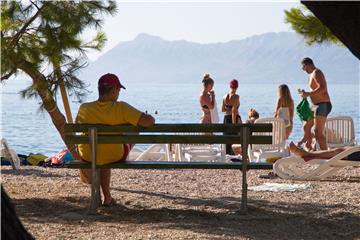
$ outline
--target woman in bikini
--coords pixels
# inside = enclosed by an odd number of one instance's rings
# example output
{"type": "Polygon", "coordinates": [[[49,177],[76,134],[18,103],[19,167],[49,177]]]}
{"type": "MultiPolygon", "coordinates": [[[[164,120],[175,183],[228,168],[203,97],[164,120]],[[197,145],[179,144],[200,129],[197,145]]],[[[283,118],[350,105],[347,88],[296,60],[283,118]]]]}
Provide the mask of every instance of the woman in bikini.
{"type": "Polygon", "coordinates": [[[213,91],[214,81],[210,76],[209,74],[205,74],[202,81],[203,87],[199,100],[203,113],[202,117],[200,121],[202,123],[207,124],[211,123],[211,115],[210,110],[214,108],[215,98],[215,92],[213,91]]]}
{"type": "Polygon", "coordinates": [[[286,139],[288,139],[292,131],[293,127],[294,106],[294,103],[289,89],[287,85],[283,84],[279,86],[278,91],[278,96],[276,105],[275,110],[274,117],[283,119],[285,123],[286,131],[286,139]]]}
{"type": "MultiPolygon", "coordinates": [[[[236,92],[238,88],[238,80],[234,79],[230,81],[230,89],[228,93],[223,97],[221,110],[225,113],[224,118],[224,124],[232,123],[233,124],[242,123],[241,118],[239,114],[238,109],[240,105],[240,98],[238,94],[236,92]]],[[[233,151],[231,147],[231,144],[227,144],[226,147],[226,154],[234,155],[233,151]]],[[[233,135],[237,133],[235,133],[224,133],[224,135],[233,135]]]]}

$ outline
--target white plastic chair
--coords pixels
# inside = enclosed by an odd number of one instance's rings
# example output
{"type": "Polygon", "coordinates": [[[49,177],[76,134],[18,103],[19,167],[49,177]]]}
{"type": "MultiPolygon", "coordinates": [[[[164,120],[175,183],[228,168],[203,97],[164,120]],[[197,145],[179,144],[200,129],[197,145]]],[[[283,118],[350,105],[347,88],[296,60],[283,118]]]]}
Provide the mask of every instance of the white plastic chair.
{"type": "Polygon", "coordinates": [[[273,168],[274,172],[280,177],[285,179],[298,180],[319,180],[324,179],[335,174],[339,170],[344,167],[349,166],[360,166],[360,159],[357,161],[341,160],[352,153],[356,152],[360,152],[360,147],[358,144],[357,146],[351,147],[340,153],[330,159],[313,159],[306,162],[303,158],[295,156],[286,157],[278,160],[274,163],[273,168]]]}
{"type": "Polygon", "coordinates": [[[145,150],[137,156],[135,160],[138,161],[144,160],[161,161],[169,161],[169,156],[170,156],[168,144],[152,144],[145,150]]]}
{"type": "Polygon", "coordinates": [[[339,116],[335,117],[331,117],[327,118],[325,126],[325,132],[326,140],[328,148],[333,148],[347,146],[351,146],[356,144],[355,139],[355,132],[354,123],[352,117],[348,116],[339,116]]]}
{"type": "Polygon", "coordinates": [[[187,145],[179,144],[177,145],[178,149],[178,160],[181,161],[192,161],[196,160],[199,161],[220,161],[225,159],[225,153],[221,145],[191,145],[193,146],[187,145]]]}
{"type": "MultiPolygon", "coordinates": [[[[220,161],[225,160],[225,149],[223,145],[224,144],[176,144],[175,147],[174,160],[177,161],[220,161]]],[[[200,135],[203,133],[181,133],[184,135],[190,135],[188,134],[195,135],[200,135]]]]}
{"type": "Polygon", "coordinates": [[[271,133],[259,133],[256,135],[272,135],[272,144],[268,144],[264,145],[254,144],[248,148],[248,154],[250,162],[258,162],[262,159],[277,157],[282,157],[288,155],[286,148],[286,138],[285,123],[283,119],[277,118],[260,118],[255,121],[255,123],[272,123],[273,128],[271,133]]]}

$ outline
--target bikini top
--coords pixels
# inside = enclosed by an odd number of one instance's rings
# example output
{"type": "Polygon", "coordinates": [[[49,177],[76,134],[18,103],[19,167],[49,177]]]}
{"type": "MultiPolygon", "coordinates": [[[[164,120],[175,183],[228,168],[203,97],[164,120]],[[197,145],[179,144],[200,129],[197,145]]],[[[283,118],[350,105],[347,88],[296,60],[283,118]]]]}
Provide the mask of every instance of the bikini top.
{"type": "MultiPolygon", "coordinates": [[[[225,104],[225,106],[224,106],[226,110],[232,110],[233,106],[234,105],[229,104],[225,104]]],[[[229,99],[230,100],[229,94],[227,94],[225,101],[229,99]]]]}
{"type": "Polygon", "coordinates": [[[207,109],[208,109],[210,108],[206,105],[202,105],[202,108],[207,109]]]}
{"type": "Polygon", "coordinates": [[[229,104],[225,104],[225,108],[228,110],[230,110],[234,107],[233,106],[229,104]]]}

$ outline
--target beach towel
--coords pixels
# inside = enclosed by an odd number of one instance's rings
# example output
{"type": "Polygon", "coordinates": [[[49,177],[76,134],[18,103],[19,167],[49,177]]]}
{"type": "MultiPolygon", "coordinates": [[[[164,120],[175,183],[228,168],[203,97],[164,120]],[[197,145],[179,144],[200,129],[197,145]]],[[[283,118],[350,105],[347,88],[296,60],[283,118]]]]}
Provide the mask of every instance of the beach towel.
{"type": "Polygon", "coordinates": [[[36,153],[38,154],[34,154],[30,153],[28,157],[27,156],[26,161],[30,164],[28,165],[39,166],[43,165],[44,161],[49,157],[47,156],[42,154],[36,153]]]}
{"type": "Polygon", "coordinates": [[[254,191],[261,191],[280,192],[289,192],[300,191],[308,189],[310,189],[312,185],[310,183],[302,184],[294,184],[276,183],[265,183],[261,185],[248,187],[249,190],[254,191]]]}
{"type": "Polygon", "coordinates": [[[62,149],[62,150],[53,156],[48,158],[45,162],[44,167],[63,167],[65,163],[66,163],[70,162],[74,160],[73,157],[68,149],[62,149]]]}
{"type": "Polygon", "coordinates": [[[210,109],[211,121],[211,123],[219,123],[219,117],[218,113],[216,100],[214,98],[214,108],[212,109],[210,109]]]}

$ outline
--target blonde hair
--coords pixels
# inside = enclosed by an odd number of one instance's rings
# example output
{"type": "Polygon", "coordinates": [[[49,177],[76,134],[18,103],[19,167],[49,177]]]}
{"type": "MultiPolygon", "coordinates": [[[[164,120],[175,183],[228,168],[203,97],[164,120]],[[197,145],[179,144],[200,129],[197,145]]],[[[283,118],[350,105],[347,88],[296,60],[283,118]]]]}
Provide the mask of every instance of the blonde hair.
{"type": "Polygon", "coordinates": [[[290,91],[287,85],[285,84],[280,84],[278,88],[278,98],[279,106],[282,107],[290,107],[293,103],[293,99],[292,99],[290,91]]]}
{"type": "Polygon", "coordinates": [[[214,81],[211,77],[210,79],[210,75],[209,73],[205,73],[203,77],[203,78],[202,82],[204,87],[206,87],[210,84],[214,84],[214,81]]]}

